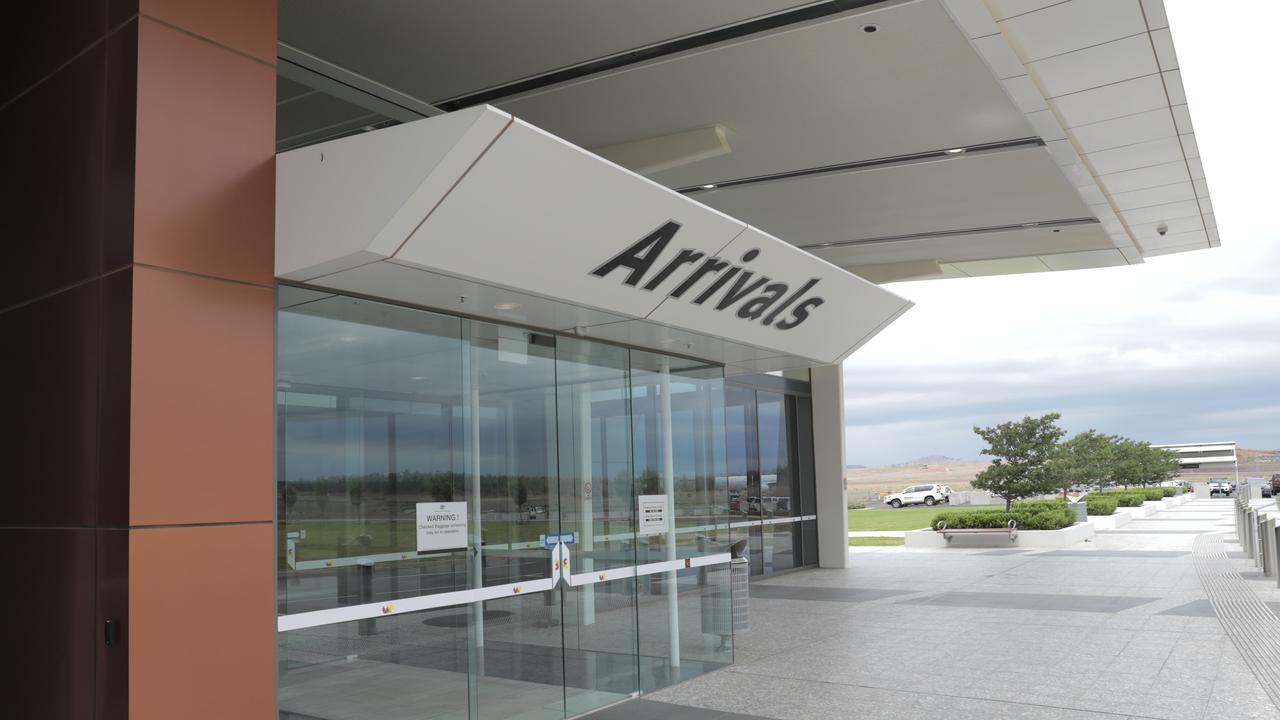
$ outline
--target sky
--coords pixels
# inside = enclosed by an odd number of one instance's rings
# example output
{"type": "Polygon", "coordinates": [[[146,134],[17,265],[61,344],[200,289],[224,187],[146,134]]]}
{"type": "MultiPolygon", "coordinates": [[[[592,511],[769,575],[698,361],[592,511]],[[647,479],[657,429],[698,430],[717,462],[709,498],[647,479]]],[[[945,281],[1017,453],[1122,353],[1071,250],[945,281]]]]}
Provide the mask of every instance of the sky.
{"type": "Polygon", "coordinates": [[[885,287],[914,301],[917,305],[844,363],[847,463],[873,466],[893,464],[935,454],[978,460],[982,444],[971,428],[1053,411],[1063,413],[1060,423],[1070,434],[1091,429],[1155,443],[1234,440],[1243,448],[1280,448],[1280,181],[1273,157],[1280,137],[1280,52],[1272,34],[1280,24],[1280,1],[1234,0],[1228,4],[1198,0],[1165,0],[1197,140],[1222,241],[1220,248],[1147,259],[1143,265],[1065,272],[892,284],[885,287]]]}

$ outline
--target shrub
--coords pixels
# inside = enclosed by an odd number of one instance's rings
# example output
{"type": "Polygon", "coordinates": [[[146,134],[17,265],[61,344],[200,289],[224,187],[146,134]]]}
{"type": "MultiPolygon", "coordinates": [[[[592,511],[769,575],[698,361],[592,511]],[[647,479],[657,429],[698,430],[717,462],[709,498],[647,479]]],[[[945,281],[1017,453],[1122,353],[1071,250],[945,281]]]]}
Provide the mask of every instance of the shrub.
{"type": "Polygon", "coordinates": [[[1007,527],[1009,519],[1014,519],[1019,530],[1055,530],[1071,526],[1076,522],[1075,513],[1062,501],[1024,501],[1014,505],[1013,510],[1008,512],[999,509],[972,511],[949,511],[940,513],[933,518],[930,526],[935,528],[939,521],[944,521],[949,529],[1003,528],[1007,527]]]}
{"type": "Polygon", "coordinates": [[[851,510],[858,509],[865,509],[866,505],[863,503],[850,503],[847,508],[851,510]]]}
{"type": "MultiPolygon", "coordinates": [[[[1132,488],[1120,488],[1103,491],[1102,494],[1109,495],[1137,495],[1148,501],[1158,501],[1174,493],[1174,488],[1150,487],[1134,487],[1132,488]],[[1166,494],[1166,490],[1171,491],[1166,494]]],[[[1126,506],[1124,502],[1119,504],[1126,506]]]]}
{"type": "Polygon", "coordinates": [[[1054,499],[1031,500],[1025,500],[1017,502],[1013,504],[1013,510],[1024,510],[1034,512],[1042,512],[1048,510],[1057,510],[1067,506],[1067,500],[1060,498],[1052,498],[1054,499]]]}
{"type": "Polygon", "coordinates": [[[1106,497],[1115,499],[1118,506],[1123,507],[1141,507],[1145,499],[1144,495],[1135,493],[1107,493],[1106,497]]]}
{"type": "Polygon", "coordinates": [[[1172,497],[1176,495],[1177,487],[1160,487],[1159,489],[1162,491],[1163,497],[1172,497]]]}
{"type": "Polygon", "coordinates": [[[1087,514],[1091,516],[1104,516],[1113,514],[1118,504],[1118,498],[1114,496],[1089,495],[1084,498],[1087,508],[1087,514]]]}

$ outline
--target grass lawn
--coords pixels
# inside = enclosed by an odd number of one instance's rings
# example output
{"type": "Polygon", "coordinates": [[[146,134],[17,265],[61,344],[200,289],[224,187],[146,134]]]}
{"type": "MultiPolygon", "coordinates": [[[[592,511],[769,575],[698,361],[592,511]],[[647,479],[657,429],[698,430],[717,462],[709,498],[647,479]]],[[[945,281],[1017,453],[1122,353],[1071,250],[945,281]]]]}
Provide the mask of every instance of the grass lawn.
{"type": "Polygon", "coordinates": [[[900,546],[904,544],[904,538],[898,537],[855,537],[849,539],[849,546],[900,546]]]}
{"type": "MultiPolygon", "coordinates": [[[[922,506],[914,506],[895,509],[862,509],[849,511],[849,531],[897,530],[914,530],[929,527],[934,516],[943,511],[952,511],[961,512],[980,511],[984,508],[955,508],[945,505],[936,505],[932,507],[922,506]]],[[[1002,506],[991,506],[986,509],[1003,509],[1002,506]]]]}

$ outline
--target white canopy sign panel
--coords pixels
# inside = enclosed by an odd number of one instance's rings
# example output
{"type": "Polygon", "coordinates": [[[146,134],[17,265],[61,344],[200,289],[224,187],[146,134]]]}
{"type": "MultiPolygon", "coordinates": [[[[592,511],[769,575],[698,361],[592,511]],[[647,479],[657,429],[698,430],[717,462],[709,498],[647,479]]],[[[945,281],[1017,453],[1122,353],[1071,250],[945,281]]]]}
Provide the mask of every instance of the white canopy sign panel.
{"type": "Polygon", "coordinates": [[[723,341],[687,345],[690,354],[725,363],[745,353],[750,359],[797,358],[816,364],[837,363],[908,308],[911,303],[788,244],[487,106],[282,153],[277,164],[277,276],[316,285],[512,321],[496,309],[530,306],[533,313],[516,321],[614,338],[628,320],[671,330],[674,335],[723,341]]]}

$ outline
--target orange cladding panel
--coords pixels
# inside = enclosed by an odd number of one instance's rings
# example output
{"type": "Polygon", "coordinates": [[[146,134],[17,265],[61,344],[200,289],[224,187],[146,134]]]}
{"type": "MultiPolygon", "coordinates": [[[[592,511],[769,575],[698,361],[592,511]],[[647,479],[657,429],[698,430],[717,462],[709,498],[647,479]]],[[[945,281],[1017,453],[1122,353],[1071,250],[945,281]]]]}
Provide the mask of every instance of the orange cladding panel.
{"type": "Polygon", "coordinates": [[[134,282],[130,465],[130,524],[135,525],[200,523],[269,520],[273,517],[273,465],[274,407],[273,356],[274,299],[272,289],[136,266],[134,282]]]}
{"type": "Polygon", "coordinates": [[[275,717],[273,531],[270,523],[205,527],[130,529],[129,554],[129,702],[131,720],[267,720],[275,717]]]}
{"type": "Polygon", "coordinates": [[[274,68],[143,17],[139,29],[139,45],[134,254],[135,262],[265,285],[274,283],[274,156],[275,72],[274,68]]]}
{"type": "Polygon", "coordinates": [[[276,62],[277,23],[277,0],[220,0],[213,2],[206,0],[140,0],[139,9],[141,13],[208,39],[213,42],[252,56],[272,64],[276,62]]]}

